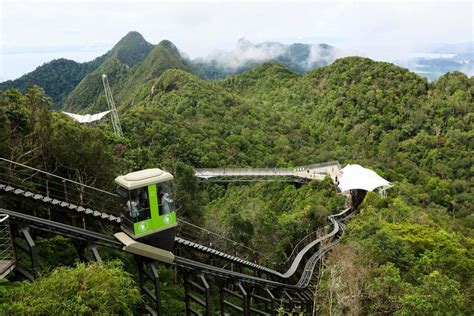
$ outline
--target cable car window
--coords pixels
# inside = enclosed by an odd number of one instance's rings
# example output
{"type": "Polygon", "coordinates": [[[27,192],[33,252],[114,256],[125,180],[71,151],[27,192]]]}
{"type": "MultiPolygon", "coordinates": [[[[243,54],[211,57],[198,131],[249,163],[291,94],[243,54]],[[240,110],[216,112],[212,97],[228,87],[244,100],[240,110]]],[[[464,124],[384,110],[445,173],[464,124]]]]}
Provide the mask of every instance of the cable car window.
{"type": "Polygon", "coordinates": [[[121,209],[122,224],[124,225],[133,231],[133,219],[131,216],[131,205],[130,201],[131,201],[130,191],[127,190],[121,187],[117,187],[118,200],[120,211],[121,209]]]}
{"type": "Polygon", "coordinates": [[[133,223],[139,222],[150,218],[150,210],[148,192],[147,187],[135,189],[129,191],[118,186],[117,190],[120,208],[122,210],[122,214],[129,226],[133,229],[133,223]]]}
{"type": "Polygon", "coordinates": [[[149,202],[148,191],[147,187],[135,189],[130,191],[131,198],[128,203],[129,203],[130,215],[133,221],[133,222],[137,222],[145,220],[150,218],[150,207],[149,202]]]}
{"type": "Polygon", "coordinates": [[[158,184],[157,183],[157,188],[159,203],[159,216],[164,215],[175,211],[175,209],[173,195],[172,181],[168,181],[158,184]]]}

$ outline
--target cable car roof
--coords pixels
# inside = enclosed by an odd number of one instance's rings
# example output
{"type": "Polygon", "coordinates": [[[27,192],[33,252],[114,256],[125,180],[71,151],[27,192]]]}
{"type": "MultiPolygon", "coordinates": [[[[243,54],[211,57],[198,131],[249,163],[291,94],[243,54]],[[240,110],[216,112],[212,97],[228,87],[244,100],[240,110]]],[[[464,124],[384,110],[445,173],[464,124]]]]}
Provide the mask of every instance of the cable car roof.
{"type": "Polygon", "coordinates": [[[129,190],[130,190],[147,186],[151,184],[159,183],[171,180],[174,178],[171,174],[167,172],[157,168],[152,168],[129,173],[123,176],[119,176],[114,180],[117,184],[129,190]]]}

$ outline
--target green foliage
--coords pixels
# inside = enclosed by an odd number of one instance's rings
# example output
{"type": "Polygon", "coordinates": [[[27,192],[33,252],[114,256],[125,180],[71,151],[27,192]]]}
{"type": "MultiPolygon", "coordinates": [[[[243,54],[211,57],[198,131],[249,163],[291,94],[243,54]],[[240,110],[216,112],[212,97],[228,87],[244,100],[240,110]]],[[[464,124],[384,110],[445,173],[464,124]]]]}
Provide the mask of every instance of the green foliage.
{"type": "Polygon", "coordinates": [[[403,282],[401,278],[399,269],[392,263],[388,263],[375,269],[373,278],[367,283],[368,308],[370,313],[379,314],[392,314],[400,309],[402,305],[401,300],[409,284],[403,282]]]}
{"type": "Polygon", "coordinates": [[[176,164],[174,173],[176,177],[175,179],[176,193],[178,197],[178,211],[181,217],[193,223],[198,224],[202,222],[202,215],[201,206],[202,200],[199,194],[199,189],[197,180],[194,174],[194,169],[190,166],[178,161],[176,164]]]}
{"type": "MultiPolygon", "coordinates": [[[[214,199],[206,207],[204,213],[205,225],[211,229],[231,239],[252,247],[265,254],[272,255],[274,260],[278,262],[285,259],[285,255],[289,254],[294,246],[302,237],[327,224],[326,216],[333,212],[342,208],[344,200],[341,196],[336,195],[331,181],[327,180],[320,183],[316,182],[305,185],[299,188],[292,184],[276,183],[258,183],[250,185],[229,185],[224,195],[214,199]]],[[[221,247],[232,247],[225,244],[221,247]]]]}
{"type": "Polygon", "coordinates": [[[151,44],[146,41],[141,34],[135,31],[132,31],[128,33],[106,54],[107,58],[113,57],[117,59],[122,63],[132,67],[144,60],[153,48],[154,45],[151,44]]]}
{"type": "MultiPolygon", "coordinates": [[[[181,161],[196,167],[248,166],[257,167],[286,167],[336,159],[342,162],[359,163],[373,168],[380,174],[395,183],[388,199],[382,200],[375,194],[369,194],[359,216],[350,224],[346,239],[365,262],[359,264],[368,271],[351,285],[352,292],[342,297],[360,297],[351,300],[354,310],[381,313],[389,310],[393,313],[403,308],[405,295],[419,286],[419,279],[435,270],[462,285],[464,302],[472,297],[472,231],[466,218],[472,213],[473,189],[470,173],[472,166],[472,98],[473,80],[460,73],[447,74],[432,84],[408,71],[388,63],[375,62],[364,58],[352,57],[338,60],[331,65],[302,75],[293,74],[279,65],[265,64],[221,81],[206,82],[180,70],[167,70],[157,79],[137,90],[133,107],[124,114],[123,126],[133,146],[150,149],[158,161],[181,161]],[[378,304],[381,298],[386,304],[378,304]]],[[[267,253],[276,252],[279,258],[284,258],[300,238],[317,227],[325,224],[325,215],[341,206],[329,196],[317,196],[322,189],[306,185],[298,189],[291,185],[273,184],[250,185],[206,186],[207,196],[203,196],[205,225],[211,229],[267,253]]],[[[344,300],[340,310],[349,310],[344,300]]]]}
{"type": "Polygon", "coordinates": [[[466,313],[466,307],[468,303],[461,291],[460,284],[437,271],[434,271],[428,275],[422,277],[420,281],[420,286],[412,288],[403,298],[403,308],[395,314],[404,315],[462,315],[466,313]]]}
{"type": "Polygon", "coordinates": [[[38,252],[39,264],[40,272],[48,272],[55,268],[59,266],[72,266],[78,259],[78,255],[76,250],[74,247],[74,241],[68,238],[60,236],[53,236],[55,237],[47,238],[39,237],[35,239],[35,241],[39,250],[38,252]]]}
{"type": "MultiPolygon", "coordinates": [[[[147,86],[150,81],[157,78],[168,69],[181,69],[186,70],[188,69],[187,62],[183,59],[175,46],[170,41],[164,40],[151,50],[146,59],[135,68],[130,76],[124,84],[125,89],[122,90],[118,95],[118,99],[125,103],[134,103],[133,93],[140,89],[143,86],[147,86]]],[[[150,94],[154,93],[150,89],[150,94]]]]}
{"type": "Polygon", "coordinates": [[[38,67],[33,71],[22,76],[15,80],[10,80],[0,83],[0,91],[5,90],[10,88],[14,88],[24,92],[32,85],[36,85],[40,86],[44,89],[46,94],[52,98],[56,105],[60,105],[71,91],[76,87],[85,75],[93,69],[93,63],[78,63],[74,61],[65,59],[57,59],[44,64],[38,67]]]}
{"type": "Polygon", "coordinates": [[[107,102],[105,97],[102,79],[102,74],[106,74],[108,78],[113,94],[115,95],[121,82],[125,80],[130,68],[115,57],[108,57],[98,68],[86,75],[70,94],[68,96],[64,103],[64,109],[70,111],[77,112],[86,108],[90,111],[99,111],[107,109],[107,102]]]}
{"type": "Polygon", "coordinates": [[[65,115],[48,111],[47,107],[51,104],[51,100],[45,96],[41,88],[32,85],[24,95],[15,90],[11,89],[0,93],[0,118],[3,122],[1,127],[4,131],[1,135],[0,156],[48,171],[53,171],[57,174],[82,183],[102,187],[109,187],[111,178],[117,173],[113,148],[109,145],[111,141],[104,132],[98,129],[81,125],[65,115]]]}
{"type": "Polygon", "coordinates": [[[111,50],[101,57],[100,62],[95,69],[87,74],[68,96],[64,103],[63,108],[76,112],[87,108],[87,111],[99,111],[107,108],[107,103],[105,98],[102,80],[102,74],[106,74],[114,96],[117,101],[121,99],[116,98],[117,94],[123,88],[123,84],[130,73],[132,67],[143,61],[148,55],[153,48],[153,45],[149,43],[137,32],[129,32],[126,36],[119,41],[111,50]]]}
{"type": "Polygon", "coordinates": [[[130,275],[123,271],[122,264],[117,261],[103,263],[79,264],[74,268],[59,268],[55,270],[48,276],[32,283],[24,282],[6,292],[2,292],[0,309],[7,315],[22,314],[65,315],[76,314],[86,315],[99,314],[133,314],[134,309],[140,301],[140,294],[130,275]]]}

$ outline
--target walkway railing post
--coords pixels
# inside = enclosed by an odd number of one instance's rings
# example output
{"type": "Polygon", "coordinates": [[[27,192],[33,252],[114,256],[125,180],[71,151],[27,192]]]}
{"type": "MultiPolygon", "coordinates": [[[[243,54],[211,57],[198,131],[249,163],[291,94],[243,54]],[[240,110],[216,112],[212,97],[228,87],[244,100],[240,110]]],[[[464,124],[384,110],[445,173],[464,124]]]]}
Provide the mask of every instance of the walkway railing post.
{"type": "Polygon", "coordinates": [[[63,184],[64,192],[65,201],[68,202],[68,197],[67,193],[66,180],[64,179],[62,180],[63,184]]]}

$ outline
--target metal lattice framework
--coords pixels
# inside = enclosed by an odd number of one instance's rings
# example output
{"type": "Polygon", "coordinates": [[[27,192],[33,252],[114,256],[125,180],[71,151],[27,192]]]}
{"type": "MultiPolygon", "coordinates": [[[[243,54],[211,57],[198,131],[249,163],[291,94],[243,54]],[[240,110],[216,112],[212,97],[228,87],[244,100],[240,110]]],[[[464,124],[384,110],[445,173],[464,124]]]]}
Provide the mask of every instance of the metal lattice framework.
{"type": "Polygon", "coordinates": [[[121,125],[116,107],[112,94],[109,84],[107,76],[103,73],[102,78],[105,94],[107,100],[108,106],[111,111],[111,119],[113,127],[114,133],[119,136],[123,138],[123,134],[122,130],[121,125]]]}

